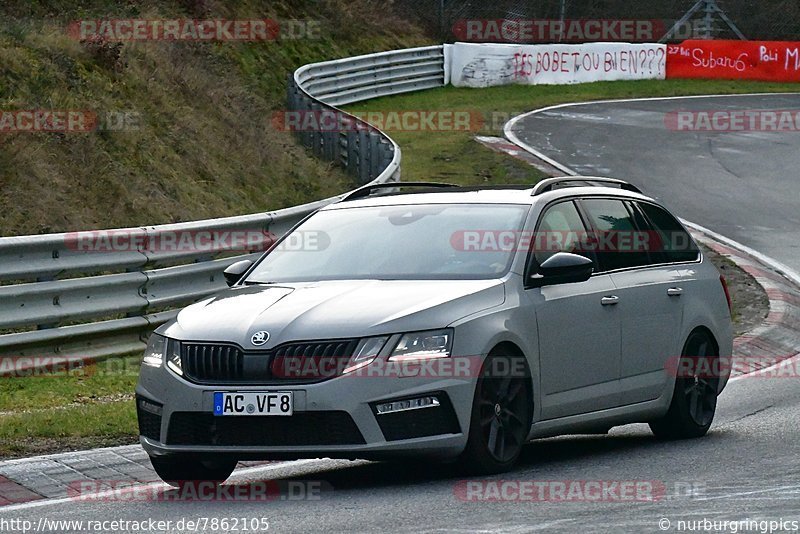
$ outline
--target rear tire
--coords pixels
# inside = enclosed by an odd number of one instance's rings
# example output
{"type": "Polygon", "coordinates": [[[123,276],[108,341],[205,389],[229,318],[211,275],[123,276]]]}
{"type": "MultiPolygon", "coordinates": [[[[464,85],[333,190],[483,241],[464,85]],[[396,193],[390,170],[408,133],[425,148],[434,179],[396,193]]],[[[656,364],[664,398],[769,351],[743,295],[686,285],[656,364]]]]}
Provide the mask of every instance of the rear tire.
{"type": "Polygon", "coordinates": [[[656,437],[669,440],[701,437],[707,433],[713,421],[717,403],[719,376],[710,376],[702,370],[714,369],[714,365],[709,360],[714,360],[719,356],[713,337],[701,330],[695,330],[687,339],[678,369],[686,369],[691,370],[684,376],[680,373],[676,380],[672,400],[667,414],[662,418],[649,423],[650,428],[656,437]]]}
{"type": "Polygon", "coordinates": [[[212,482],[216,484],[221,484],[231,475],[237,464],[237,460],[203,460],[175,455],[150,457],[151,464],[158,475],[163,481],[172,486],[179,487],[189,484],[201,482],[212,482]]]}
{"type": "Polygon", "coordinates": [[[532,415],[532,394],[530,386],[530,374],[523,358],[499,351],[489,355],[483,365],[477,383],[474,397],[467,445],[459,460],[460,467],[467,471],[479,474],[490,474],[503,472],[511,469],[519,457],[529,432],[532,415]]]}

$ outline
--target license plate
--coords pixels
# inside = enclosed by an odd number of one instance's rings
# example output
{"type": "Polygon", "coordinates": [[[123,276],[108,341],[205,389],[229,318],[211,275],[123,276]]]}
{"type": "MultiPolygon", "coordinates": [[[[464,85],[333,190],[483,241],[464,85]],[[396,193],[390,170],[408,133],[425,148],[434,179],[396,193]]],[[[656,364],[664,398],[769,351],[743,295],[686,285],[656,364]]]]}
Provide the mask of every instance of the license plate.
{"type": "Polygon", "coordinates": [[[293,392],[214,392],[214,416],[254,416],[261,415],[290,416],[293,412],[293,392]]]}

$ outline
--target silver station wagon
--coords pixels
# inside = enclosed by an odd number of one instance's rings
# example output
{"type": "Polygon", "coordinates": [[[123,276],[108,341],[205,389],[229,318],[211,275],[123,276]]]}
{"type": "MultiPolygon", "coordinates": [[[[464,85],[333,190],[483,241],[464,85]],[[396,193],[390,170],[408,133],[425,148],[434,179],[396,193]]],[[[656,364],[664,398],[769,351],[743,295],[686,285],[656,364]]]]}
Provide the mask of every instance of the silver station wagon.
{"type": "Polygon", "coordinates": [[[472,472],[491,473],[511,469],[527,440],[562,434],[601,433],[626,423],[647,422],[656,436],[668,439],[699,437],[708,431],[729,372],[713,362],[730,356],[732,349],[730,306],[724,279],[703,255],[680,222],[663,207],[628,183],[609,178],[567,177],[544,180],[533,187],[464,188],[445,184],[408,183],[366,186],[306,218],[257,260],[234,263],[224,272],[230,288],[186,308],[150,337],[136,391],[141,442],[160,477],[171,483],[200,480],[225,481],[239,460],[319,457],[385,459],[421,456],[440,461],[457,461],[472,472]]]}

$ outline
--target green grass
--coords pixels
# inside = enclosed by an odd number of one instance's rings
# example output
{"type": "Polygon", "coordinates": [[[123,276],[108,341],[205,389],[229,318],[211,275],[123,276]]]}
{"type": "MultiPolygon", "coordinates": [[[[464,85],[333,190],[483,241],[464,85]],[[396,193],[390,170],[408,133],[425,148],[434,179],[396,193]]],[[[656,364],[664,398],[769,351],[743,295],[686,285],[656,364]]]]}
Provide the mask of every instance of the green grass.
{"type": "Polygon", "coordinates": [[[0,379],[0,457],[36,454],[69,448],[85,448],[135,442],[138,433],[133,396],[141,355],[103,361],[89,368],[74,370],[63,376],[37,376],[0,379]]]}
{"type": "Polygon", "coordinates": [[[69,408],[33,414],[27,413],[0,416],[0,457],[28,456],[71,449],[83,449],[135,443],[137,439],[135,405],[133,399],[120,402],[113,402],[69,408]]]}
{"type": "Polygon", "coordinates": [[[505,120],[525,111],[561,103],[623,98],[764,92],[799,92],[800,85],[752,82],[686,80],[649,81],[626,81],[554,86],[544,85],[533,86],[515,85],[478,89],[448,87],[373,100],[348,106],[348,111],[375,112],[449,110],[470,111],[484,117],[483,125],[475,131],[394,131],[389,133],[402,149],[402,175],[404,180],[448,181],[466,185],[520,183],[533,183],[542,177],[541,173],[529,166],[505,155],[486,149],[474,141],[475,134],[502,136],[502,126],[505,120]]]}
{"type": "Polygon", "coordinates": [[[76,369],[65,375],[50,375],[8,378],[0,378],[0,414],[11,411],[32,410],[67,406],[74,403],[90,405],[100,399],[132,394],[137,379],[141,356],[137,354],[129,357],[105,360],[84,369],[76,369]]]}

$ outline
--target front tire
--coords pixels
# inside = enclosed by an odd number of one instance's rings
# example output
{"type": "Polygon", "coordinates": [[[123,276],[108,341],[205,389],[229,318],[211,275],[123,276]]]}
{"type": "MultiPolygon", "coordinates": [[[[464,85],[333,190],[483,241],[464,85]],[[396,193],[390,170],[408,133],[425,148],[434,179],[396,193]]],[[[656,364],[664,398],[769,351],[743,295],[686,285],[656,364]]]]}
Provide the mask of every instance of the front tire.
{"type": "Polygon", "coordinates": [[[199,482],[212,482],[216,484],[221,484],[231,475],[237,464],[237,460],[203,460],[175,455],[168,456],[150,457],[151,464],[160,478],[168,484],[176,487],[199,482]]]}
{"type": "Polygon", "coordinates": [[[532,414],[532,393],[530,387],[530,374],[523,359],[501,352],[490,354],[484,363],[476,386],[467,445],[459,460],[459,464],[466,470],[480,474],[489,474],[507,471],[516,463],[529,432],[532,414]]]}
{"type": "Polygon", "coordinates": [[[720,378],[707,371],[714,368],[713,363],[718,356],[715,342],[709,334],[696,329],[688,338],[678,367],[679,371],[672,400],[668,412],[663,418],[650,422],[649,426],[656,437],[663,439],[681,439],[701,437],[707,433],[713,421],[717,403],[718,389],[720,378]],[[683,369],[688,369],[689,373],[683,373],[683,369]]]}

